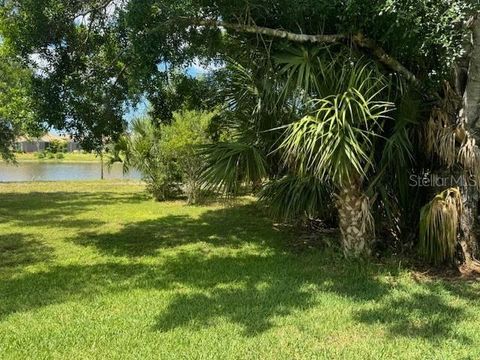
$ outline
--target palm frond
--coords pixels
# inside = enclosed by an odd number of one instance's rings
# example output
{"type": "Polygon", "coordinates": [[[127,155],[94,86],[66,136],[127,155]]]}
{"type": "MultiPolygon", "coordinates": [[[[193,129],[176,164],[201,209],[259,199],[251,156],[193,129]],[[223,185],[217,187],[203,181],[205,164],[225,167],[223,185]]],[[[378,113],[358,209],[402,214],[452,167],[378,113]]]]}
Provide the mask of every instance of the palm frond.
{"type": "Polygon", "coordinates": [[[458,188],[450,188],[438,194],[427,204],[422,208],[420,218],[420,227],[419,250],[420,254],[428,261],[437,264],[446,261],[451,261],[454,257],[460,218],[463,206],[460,192],[458,188]]]}
{"type": "Polygon", "coordinates": [[[205,159],[205,167],[201,174],[206,187],[224,192],[230,194],[238,192],[242,184],[260,182],[267,176],[266,165],[266,161],[263,155],[256,147],[248,144],[240,143],[218,143],[205,145],[200,148],[200,153],[205,159]]]}
{"type": "Polygon", "coordinates": [[[124,134],[115,142],[107,145],[107,149],[106,164],[109,170],[116,163],[121,163],[123,170],[124,174],[128,173],[132,165],[130,148],[131,150],[130,140],[129,135],[124,134]]]}
{"type": "Polygon", "coordinates": [[[318,72],[319,48],[309,49],[305,47],[289,47],[285,52],[275,56],[275,62],[280,65],[279,76],[285,76],[286,82],[284,90],[287,91],[290,89],[301,89],[304,96],[305,96],[314,92],[318,93],[319,86],[318,79],[318,72]]]}
{"type": "Polygon", "coordinates": [[[307,116],[287,127],[284,140],[280,147],[284,154],[283,158],[286,164],[292,165],[301,173],[311,173],[323,180],[329,179],[342,183],[350,179],[367,175],[365,169],[373,165],[371,155],[373,147],[373,139],[378,133],[380,129],[380,120],[388,118],[388,113],[395,107],[391,102],[378,101],[364,96],[356,89],[352,88],[345,92],[320,99],[314,101],[315,116],[307,116]]]}
{"type": "Polygon", "coordinates": [[[313,219],[324,219],[332,217],[333,209],[332,190],[330,185],[312,176],[302,176],[288,175],[280,179],[271,181],[263,187],[259,195],[260,202],[266,205],[266,209],[273,218],[288,221],[308,218],[313,219]]]}

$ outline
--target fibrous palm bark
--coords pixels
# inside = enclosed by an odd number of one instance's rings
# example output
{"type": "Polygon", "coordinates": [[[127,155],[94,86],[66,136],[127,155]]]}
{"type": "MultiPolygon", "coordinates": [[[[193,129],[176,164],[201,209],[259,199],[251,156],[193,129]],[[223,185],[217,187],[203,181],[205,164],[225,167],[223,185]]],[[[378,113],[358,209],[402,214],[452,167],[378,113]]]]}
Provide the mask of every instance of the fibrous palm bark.
{"type": "MultiPolygon", "coordinates": [[[[470,151],[472,159],[470,159],[472,166],[466,170],[472,172],[476,177],[477,186],[472,182],[466,181],[462,184],[461,189],[464,210],[461,217],[460,224],[460,243],[462,252],[460,260],[468,264],[475,259],[478,254],[478,213],[480,180],[478,176],[480,172],[478,168],[480,164],[480,151],[476,144],[480,140],[479,136],[480,122],[480,13],[470,21],[470,35],[464,45],[464,50],[465,56],[458,61],[456,75],[456,91],[462,98],[462,107],[459,115],[460,125],[463,131],[462,134],[464,145],[471,137],[472,151],[470,151]]],[[[464,177],[468,177],[467,173],[464,177]]]]}
{"type": "Polygon", "coordinates": [[[362,192],[359,181],[349,181],[338,191],[336,204],[339,216],[339,226],[342,236],[343,251],[346,256],[352,256],[356,257],[370,254],[370,247],[373,236],[373,219],[371,215],[369,198],[362,192]]]}

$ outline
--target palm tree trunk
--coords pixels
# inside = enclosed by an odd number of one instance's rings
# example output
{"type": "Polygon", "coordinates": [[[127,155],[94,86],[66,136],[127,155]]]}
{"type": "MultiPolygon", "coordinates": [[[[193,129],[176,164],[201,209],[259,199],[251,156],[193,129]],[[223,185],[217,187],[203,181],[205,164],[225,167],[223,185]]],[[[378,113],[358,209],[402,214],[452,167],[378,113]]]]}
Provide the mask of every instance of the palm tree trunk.
{"type": "MultiPolygon", "coordinates": [[[[464,43],[464,50],[465,56],[457,61],[456,76],[456,90],[459,95],[463,97],[463,102],[459,117],[461,120],[463,128],[470,134],[476,138],[477,144],[480,139],[478,131],[480,127],[480,16],[478,13],[472,20],[470,25],[471,37],[464,43]]],[[[459,240],[460,250],[456,260],[468,266],[479,254],[478,221],[479,192],[477,186],[473,186],[465,181],[465,185],[461,187],[464,208],[460,221],[460,235],[459,240]]],[[[479,173],[475,169],[469,169],[479,173]]],[[[480,180],[476,178],[477,184],[480,180]]],[[[465,177],[469,176],[465,173],[465,177]]]]}
{"type": "Polygon", "coordinates": [[[479,200],[477,187],[466,185],[461,187],[463,206],[463,211],[460,220],[460,234],[459,241],[461,252],[458,259],[460,263],[465,263],[468,267],[475,260],[478,253],[478,240],[477,236],[478,232],[478,202],[479,200]]]}
{"type": "Polygon", "coordinates": [[[336,204],[339,215],[339,226],[342,236],[342,243],[345,256],[350,257],[358,257],[370,254],[370,247],[373,234],[373,219],[370,212],[369,199],[362,191],[359,181],[350,181],[342,187],[337,196],[336,204]]]}

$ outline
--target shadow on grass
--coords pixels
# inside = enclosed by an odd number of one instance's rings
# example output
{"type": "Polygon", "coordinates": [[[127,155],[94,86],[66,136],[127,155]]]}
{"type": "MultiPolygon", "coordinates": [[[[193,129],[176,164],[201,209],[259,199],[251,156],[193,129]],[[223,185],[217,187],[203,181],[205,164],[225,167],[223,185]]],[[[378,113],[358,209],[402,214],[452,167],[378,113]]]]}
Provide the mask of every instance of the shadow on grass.
{"type": "Polygon", "coordinates": [[[35,239],[31,235],[27,235],[20,233],[13,233],[15,234],[0,235],[0,270],[12,267],[31,265],[40,262],[50,261],[53,257],[53,249],[45,244],[35,239]]]}
{"type": "Polygon", "coordinates": [[[163,284],[158,282],[148,266],[138,265],[126,265],[111,263],[87,265],[49,266],[48,271],[42,271],[35,273],[27,273],[22,276],[10,279],[0,280],[0,294],[2,294],[2,301],[0,301],[0,319],[3,319],[11,314],[30,311],[39,308],[68,301],[88,301],[100,295],[110,294],[114,292],[131,290],[147,281],[148,287],[163,287],[163,284]]]}
{"type": "Polygon", "coordinates": [[[41,192],[19,193],[0,193],[0,203],[3,205],[0,208],[0,221],[13,224],[20,226],[47,226],[51,225],[58,226],[58,222],[62,221],[61,226],[66,227],[76,227],[84,229],[86,227],[100,225],[95,220],[91,220],[91,224],[87,221],[82,221],[74,218],[80,213],[85,212],[106,205],[125,203],[134,204],[145,201],[145,196],[140,193],[113,193],[73,192],[41,192]]]}
{"type": "Polygon", "coordinates": [[[90,230],[79,233],[78,237],[73,240],[76,244],[95,248],[103,254],[116,256],[137,257],[157,255],[160,249],[171,248],[194,243],[202,243],[217,246],[227,246],[232,249],[242,247],[249,243],[266,248],[278,247],[282,245],[279,241],[279,233],[272,232],[272,223],[262,215],[254,205],[243,205],[205,212],[198,219],[183,215],[171,215],[152,220],[127,224],[121,232],[100,234],[90,230]]]}
{"type": "MultiPolygon", "coordinates": [[[[69,301],[88,302],[97,297],[140,289],[173,291],[174,297],[159,314],[151,314],[156,320],[152,330],[164,332],[183,327],[198,329],[207,327],[224,318],[242,327],[244,336],[254,336],[275,326],[279,317],[322,305],[319,294],[333,294],[339,302],[345,300],[355,303],[354,321],[369,325],[382,324],[392,336],[419,337],[435,342],[451,338],[458,325],[466,316],[466,311],[446,301],[445,295],[463,299],[463,287],[451,289],[441,282],[434,286],[425,283],[417,293],[385,281],[385,275],[397,276],[396,269],[386,266],[379,266],[358,261],[347,261],[330,252],[311,250],[299,254],[289,251],[286,243],[289,237],[273,230],[271,221],[260,215],[254,205],[244,205],[217,210],[208,211],[196,218],[185,216],[168,216],[153,220],[128,224],[117,233],[97,234],[87,231],[72,240],[77,244],[94,248],[105,255],[129,257],[138,262],[127,264],[116,263],[114,258],[104,264],[56,266],[51,265],[44,271],[0,278],[0,319],[5,319],[11,314],[30,311],[50,305],[69,301]],[[139,263],[138,257],[157,255],[163,260],[154,266],[139,263]],[[185,248],[187,244],[202,244],[205,246],[185,248]],[[176,249],[162,254],[161,249],[176,249]]],[[[87,194],[57,194],[47,201],[34,204],[33,219],[40,224],[49,222],[48,216],[41,221],[41,209],[45,208],[48,213],[71,214],[108,201],[115,201],[116,197],[87,194]]],[[[35,243],[19,234],[18,242],[34,248],[35,243]]],[[[16,205],[28,217],[21,221],[28,222],[29,209],[27,205],[16,205]]],[[[120,196],[120,201],[141,201],[130,195],[125,197],[120,196]]],[[[469,344],[470,338],[458,336],[458,340],[469,344]]],[[[48,248],[38,252],[48,255],[48,248]]]]}
{"type": "Polygon", "coordinates": [[[163,332],[182,327],[203,328],[219,318],[226,318],[242,327],[244,336],[254,336],[275,326],[274,318],[288,315],[297,310],[305,310],[314,306],[319,306],[317,295],[321,292],[332,293],[360,303],[382,298],[390,291],[388,285],[376,281],[369,266],[362,268],[353,263],[343,267],[340,262],[321,261],[321,253],[317,252],[300,255],[286,252],[276,252],[267,256],[261,255],[208,256],[192,254],[169,259],[165,266],[166,273],[174,275],[173,281],[191,289],[191,293],[181,294],[175,298],[158,318],[154,329],[163,332]],[[355,268],[354,273],[346,274],[355,268]]]}
{"type": "Polygon", "coordinates": [[[360,310],[355,317],[357,321],[369,324],[383,324],[387,327],[389,334],[394,337],[400,336],[409,337],[420,337],[433,342],[436,341],[440,342],[446,339],[455,339],[467,344],[471,344],[472,340],[464,335],[457,334],[455,327],[461,321],[467,318],[467,314],[464,308],[448,304],[440,294],[445,292],[445,287],[441,285],[424,284],[423,288],[421,292],[405,292],[397,298],[393,298],[372,309],[364,310],[360,310]]]}

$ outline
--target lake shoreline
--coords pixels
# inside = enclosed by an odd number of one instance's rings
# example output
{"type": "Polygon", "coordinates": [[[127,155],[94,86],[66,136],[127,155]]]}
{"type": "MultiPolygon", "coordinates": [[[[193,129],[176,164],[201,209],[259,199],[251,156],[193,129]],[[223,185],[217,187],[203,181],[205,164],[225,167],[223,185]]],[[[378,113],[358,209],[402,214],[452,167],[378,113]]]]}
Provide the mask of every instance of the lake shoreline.
{"type": "Polygon", "coordinates": [[[101,158],[97,154],[93,153],[73,152],[69,152],[65,153],[14,153],[14,160],[17,162],[100,162],[101,158]],[[63,158],[58,158],[59,154],[63,158]]]}
{"type": "MultiPolygon", "coordinates": [[[[72,160],[52,159],[40,159],[36,160],[15,160],[15,162],[12,162],[0,161],[0,164],[11,165],[19,164],[24,163],[37,163],[41,164],[44,163],[57,164],[66,163],[70,164],[81,163],[79,164],[88,163],[100,163],[100,160],[72,160]]],[[[104,164],[106,166],[105,161],[104,164]]]]}
{"type": "Polygon", "coordinates": [[[70,160],[56,161],[51,160],[42,161],[18,161],[15,163],[0,162],[0,182],[4,183],[19,182],[41,182],[45,181],[49,182],[62,181],[88,181],[101,180],[102,174],[105,180],[141,180],[141,174],[137,171],[133,170],[125,175],[123,171],[123,167],[121,163],[117,163],[112,166],[104,165],[102,170],[101,161],[72,161],[70,160]]]}

